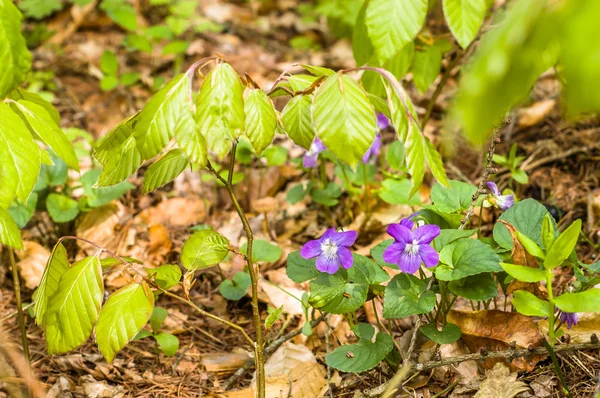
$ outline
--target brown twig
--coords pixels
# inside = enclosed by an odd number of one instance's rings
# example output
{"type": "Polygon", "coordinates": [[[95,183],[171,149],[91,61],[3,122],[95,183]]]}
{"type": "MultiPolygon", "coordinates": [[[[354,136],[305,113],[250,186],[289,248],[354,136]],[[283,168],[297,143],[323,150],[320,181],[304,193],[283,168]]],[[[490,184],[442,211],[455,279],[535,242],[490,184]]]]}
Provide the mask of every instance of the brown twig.
{"type": "Polygon", "coordinates": [[[12,270],[15,298],[17,310],[17,314],[19,325],[22,344],[23,352],[25,359],[28,365],[30,362],[30,355],[28,343],[26,327],[22,304],[20,279],[15,260],[14,251],[12,247],[7,247],[8,251],[9,259],[12,270]]]}

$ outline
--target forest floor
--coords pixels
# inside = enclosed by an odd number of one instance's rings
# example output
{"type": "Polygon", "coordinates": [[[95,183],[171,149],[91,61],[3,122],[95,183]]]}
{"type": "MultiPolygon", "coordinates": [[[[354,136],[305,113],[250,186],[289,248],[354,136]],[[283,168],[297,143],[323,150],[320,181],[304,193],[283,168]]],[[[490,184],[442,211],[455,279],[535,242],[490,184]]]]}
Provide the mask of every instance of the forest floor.
{"type": "MultiPolygon", "coordinates": [[[[154,397],[184,397],[219,396],[228,377],[250,359],[251,348],[239,334],[195,313],[192,308],[164,296],[157,303],[170,311],[163,328],[180,338],[180,350],[171,358],[156,354],[154,343],[148,339],[132,342],[107,365],[92,340],[68,355],[48,356],[42,331],[30,318],[27,327],[34,371],[53,397],[72,396],[104,397],[119,396],[154,397]]],[[[27,250],[19,254],[25,301],[29,303],[49,251],[60,236],[77,234],[125,256],[137,258],[149,266],[178,262],[180,248],[193,225],[208,224],[235,243],[243,241],[242,227],[224,191],[189,171],[168,186],[145,197],[134,189],[118,202],[85,214],[74,223],[54,225],[45,213],[36,214],[24,232],[27,250]]],[[[150,76],[162,75],[167,79],[173,76],[173,57],[138,56],[121,50],[124,33],[101,12],[93,10],[82,16],[65,10],[44,21],[57,33],[49,42],[34,49],[34,70],[53,74],[44,87],[52,93],[64,127],[78,127],[99,138],[143,106],[150,96],[150,76]],[[97,72],[100,57],[106,48],[115,52],[123,68],[140,71],[142,84],[109,92],[101,91],[97,72]]],[[[526,103],[512,114],[510,122],[502,128],[496,153],[507,155],[513,143],[525,158],[522,168],[530,176],[527,185],[513,185],[519,198],[534,198],[544,203],[564,226],[581,217],[588,240],[579,246],[580,259],[587,263],[598,261],[600,242],[600,123],[597,119],[569,120],[560,113],[560,88],[556,75],[548,73],[539,80],[526,103]]],[[[303,314],[300,304],[271,285],[276,283],[301,296],[307,286],[290,281],[285,274],[285,256],[321,233],[323,226],[362,225],[365,216],[352,204],[328,208],[304,201],[291,205],[284,199],[289,188],[309,177],[288,163],[271,168],[257,162],[239,169],[246,177],[237,187],[243,206],[248,210],[258,238],[276,242],[283,250],[282,259],[262,270],[261,308],[285,306],[285,317],[266,333],[269,342],[300,327],[303,314]],[[270,204],[266,214],[255,211],[267,197],[270,204]]],[[[346,40],[333,41],[320,23],[308,29],[322,48],[312,51],[290,49],[289,40],[298,33],[299,15],[283,6],[262,11],[261,25],[249,5],[213,2],[204,11],[226,27],[225,31],[190,35],[184,67],[203,57],[220,54],[241,73],[247,72],[261,87],[267,87],[285,70],[295,71],[294,63],[309,63],[338,69],[354,66],[350,43],[346,40]]],[[[528,387],[518,397],[562,397],[550,358],[534,358],[506,373],[492,371],[493,362],[470,362],[420,373],[403,386],[405,397],[471,397],[486,379],[505,386],[522,380],[528,387]]],[[[376,387],[394,374],[389,366],[381,366],[363,374],[342,374],[324,366],[324,355],[340,344],[352,341],[353,335],[343,317],[334,315],[318,325],[312,337],[297,335],[279,351],[276,366],[292,368],[306,361],[305,346],[317,359],[306,371],[305,383],[319,385],[317,392],[309,386],[303,396],[351,397],[354,393],[376,387]]],[[[191,292],[191,300],[222,317],[237,322],[252,336],[250,297],[232,303],[219,296],[217,287],[223,278],[243,269],[243,263],[234,259],[204,271],[191,292]]],[[[559,359],[574,397],[593,397],[600,364],[599,351],[563,354],[559,359]]],[[[483,150],[471,148],[459,138],[454,143],[454,154],[448,154],[447,172],[451,178],[476,183],[483,172],[483,150]]],[[[367,254],[371,246],[385,239],[385,224],[412,213],[411,207],[378,203],[356,246],[357,252],[367,254]]],[[[0,320],[16,342],[19,337],[11,275],[4,256],[0,266],[0,320]]],[[[457,86],[453,72],[433,106],[432,116],[424,132],[444,147],[443,114],[457,86]]],[[[600,331],[600,315],[588,314],[569,334],[572,342],[589,342],[593,333],[600,331]]],[[[235,381],[230,397],[250,396],[251,370],[235,381]]],[[[434,88],[420,96],[408,81],[407,85],[421,117],[429,106],[434,88]]],[[[415,321],[409,318],[397,323],[394,334],[402,347],[408,342],[402,337],[415,321]]],[[[481,339],[480,344],[492,350],[506,346],[511,336],[521,331],[507,329],[505,342],[481,339]]],[[[454,356],[469,352],[465,344],[457,343],[442,348],[442,356],[454,356]]],[[[494,180],[503,187],[513,184],[506,169],[500,168],[494,180]]],[[[493,225],[493,212],[483,213],[482,230],[489,234],[493,225]]],[[[292,160],[302,155],[304,151],[281,139],[292,160]]],[[[360,311],[359,320],[376,323],[372,306],[360,311]]],[[[125,282],[113,273],[107,279],[107,288],[114,290],[125,282]]],[[[420,361],[434,356],[431,346],[420,347],[420,361]]],[[[561,273],[559,286],[571,282],[573,274],[561,273]]],[[[426,204],[430,194],[426,183],[420,194],[426,204]]],[[[73,253],[87,249],[71,243],[67,249],[73,253]]],[[[393,131],[384,133],[384,143],[394,140],[393,131]]],[[[141,187],[141,177],[131,182],[141,187]]],[[[142,12],[138,18],[152,18],[142,12]]],[[[468,308],[459,301],[456,308],[468,308]]]]}

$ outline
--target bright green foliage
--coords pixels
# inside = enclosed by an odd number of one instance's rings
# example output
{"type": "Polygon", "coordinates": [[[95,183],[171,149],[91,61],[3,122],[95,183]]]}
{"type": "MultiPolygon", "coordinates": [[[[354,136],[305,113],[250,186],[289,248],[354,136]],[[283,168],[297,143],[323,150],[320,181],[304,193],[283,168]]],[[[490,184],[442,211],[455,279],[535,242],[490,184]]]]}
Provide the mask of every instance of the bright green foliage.
{"type": "Polygon", "coordinates": [[[19,7],[27,18],[32,18],[40,20],[63,8],[63,3],[59,0],[21,0],[19,3],[19,7]]]}
{"type": "Polygon", "coordinates": [[[54,247],[46,265],[39,285],[34,295],[34,310],[36,323],[39,325],[44,325],[46,311],[49,300],[53,297],[58,290],[59,286],[59,282],[64,274],[70,268],[66,250],[61,243],[54,247]]]}
{"type": "Polygon", "coordinates": [[[571,254],[575,248],[581,231],[582,225],[581,219],[577,219],[564,231],[554,241],[551,247],[547,249],[546,258],[543,265],[548,268],[553,268],[561,265],[571,254]]]}
{"type": "Polygon", "coordinates": [[[426,92],[429,87],[434,81],[440,72],[442,57],[442,53],[439,47],[435,45],[425,45],[422,50],[415,51],[413,60],[412,61],[412,70],[414,83],[418,90],[422,93],[426,92]]]}
{"type": "Polygon", "coordinates": [[[354,167],[369,148],[374,139],[377,130],[375,112],[364,91],[353,79],[346,75],[330,75],[317,90],[313,104],[312,113],[314,125],[317,135],[329,150],[341,160],[354,167]]]}
{"type": "Polygon", "coordinates": [[[385,293],[383,309],[383,316],[387,319],[400,319],[411,315],[427,313],[432,310],[436,302],[436,297],[434,291],[426,290],[427,282],[407,273],[401,273],[393,277],[386,289],[385,293]]]}
{"type": "Polygon", "coordinates": [[[223,236],[211,229],[205,229],[193,233],[188,239],[183,246],[181,254],[181,261],[185,268],[192,270],[201,269],[216,265],[226,257],[229,251],[229,241],[223,236]]]}
{"type": "Polygon", "coordinates": [[[43,323],[45,327],[47,345],[49,354],[57,354],[64,353],[78,347],[88,339],[97,320],[103,296],[104,288],[102,277],[102,269],[98,256],[83,258],[72,265],[62,276],[59,283],[57,293],[49,299],[48,306],[43,323]]]}
{"type": "Polygon", "coordinates": [[[339,198],[342,194],[342,190],[340,186],[333,182],[329,182],[325,188],[313,188],[310,192],[311,197],[315,202],[328,207],[334,206],[339,203],[339,198]]]}
{"type": "Polygon", "coordinates": [[[486,0],[442,0],[444,14],[449,28],[462,48],[467,48],[475,38],[483,22],[486,10],[486,0]]]}
{"type": "Polygon", "coordinates": [[[315,278],[320,275],[319,271],[316,268],[314,259],[310,260],[305,260],[300,254],[298,250],[289,254],[287,260],[286,273],[288,277],[292,280],[297,283],[301,283],[315,278]]]}
{"type": "Polygon", "coordinates": [[[96,187],[98,179],[101,173],[100,169],[92,169],[84,174],[80,179],[80,183],[82,184],[84,191],[84,197],[80,199],[80,208],[85,209],[99,207],[121,197],[124,193],[136,187],[128,181],[124,181],[111,187],[101,188],[96,187]]]}
{"type": "Polygon", "coordinates": [[[550,311],[553,311],[548,301],[542,300],[531,293],[523,290],[517,290],[513,294],[512,304],[518,312],[524,315],[545,317],[549,315],[550,311]]]}
{"type": "Polygon", "coordinates": [[[498,295],[497,282],[491,274],[487,273],[480,274],[474,275],[458,280],[448,282],[448,289],[457,296],[460,296],[470,300],[481,301],[490,299],[495,297],[498,295]]]}
{"type": "Polygon", "coordinates": [[[131,136],[123,143],[119,150],[113,153],[113,157],[103,164],[103,169],[97,183],[97,187],[103,187],[115,185],[125,180],[136,171],[143,161],[137,146],[135,138],[131,136]]]}
{"type": "Polygon", "coordinates": [[[462,334],[461,329],[457,325],[450,323],[445,324],[442,329],[443,330],[438,330],[436,323],[429,323],[418,330],[425,335],[429,339],[439,344],[450,344],[456,341],[460,338],[462,334]]]}
{"type": "Polygon", "coordinates": [[[418,205],[421,204],[419,193],[417,191],[411,195],[411,182],[407,179],[398,180],[390,179],[384,179],[382,182],[382,187],[378,193],[380,197],[384,202],[392,204],[418,205]]]}
{"type": "Polygon", "coordinates": [[[133,135],[133,126],[137,123],[139,112],[121,122],[110,131],[100,142],[94,149],[92,154],[99,163],[104,164],[108,162],[125,142],[133,135]]]}
{"type": "Polygon", "coordinates": [[[257,155],[260,156],[265,148],[269,146],[273,140],[277,126],[277,115],[272,102],[265,92],[259,89],[251,89],[246,95],[244,105],[244,109],[246,117],[245,127],[246,133],[257,155]]]}
{"type": "Polygon", "coordinates": [[[196,103],[197,110],[195,119],[200,133],[204,136],[209,150],[221,158],[230,150],[233,139],[240,137],[245,129],[245,118],[243,98],[243,85],[236,71],[228,63],[220,63],[209,72],[202,84],[196,103]]]}
{"type": "Polygon", "coordinates": [[[170,151],[157,161],[150,166],[146,171],[144,175],[143,193],[148,193],[172,181],[188,167],[190,163],[187,156],[181,150],[176,148],[170,151]]]}
{"type": "Polygon", "coordinates": [[[166,264],[153,269],[147,269],[149,276],[153,277],[156,284],[163,289],[167,290],[179,283],[181,278],[182,274],[181,270],[179,266],[175,264],[166,264]]]}
{"type": "Polygon", "coordinates": [[[300,64],[300,66],[315,76],[320,77],[326,77],[331,76],[335,74],[335,71],[331,69],[324,67],[313,65],[304,64],[300,64]]]}
{"type": "Polygon", "coordinates": [[[160,348],[164,355],[168,357],[175,355],[179,347],[179,341],[177,337],[170,333],[162,332],[155,335],[154,336],[160,348]]]}
{"type": "Polygon", "coordinates": [[[375,50],[377,57],[380,62],[384,62],[394,56],[400,49],[413,40],[423,25],[427,12],[428,0],[370,0],[366,9],[365,22],[368,31],[368,35],[375,50]]]}
{"type": "Polygon", "coordinates": [[[287,153],[288,155],[287,149],[281,146],[271,146],[264,150],[262,156],[267,162],[267,166],[280,166],[284,164],[287,159],[287,153]]]}
{"type": "Polygon", "coordinates": [[[231,280],[227,279],[222,281],[219,287],[219,291],[223,297],[229,300],[235,301],[240,299],[246,295],[247,291],[251,284],[251,278],[249,274],[245,272],[237,272],[231,280]]]}
{"type": "Polygon", "coordinates": [[[30,196],[26,203],[18,202],[13,202],[7,211],[20,229],[24,228],[32,217],[36,209],[37,204],[38,200],[38,194],[34,191],[30,196]]]}
{"type": "MultiPolygon", "coordinates": [[[[393,341],[390,335],[382,332],[378,333],[374,343],[372,340],[374,333],[374,329],[372,325],[368,325],[360,324],[357,328],[362,325],[369,329],[364,331],[359,337],[359,343],[340,346],[326,356],[325,360],[327,365],[339,370],[346,372],[362,372],[373,368],[389,354],[393,348],[393,341]]],[[[355,333],[360,334],[358,333],[355,328],[355,333]]]]}
{"type": "Polygon", "coordinates": [[[100,4],[100,9],[106,12],[109,17],[116,23],[123,28],[129,31],[136,31],[138,26],[137,23],[137,16],[135,10],[129,1],[123,0],[102,0],[100,4]]]}
{"type": "Polygon", "coordinates": [[[567,312],[600,312],[600,289],[593,288],[583,292],[573,293],[567,293],[555,298],[555,305],[561,310],[567,312]]]}
{"type": "Polygon", "coordinates": [[[166,319],[168,315],[167,309],[160,307],[154,307],[154,308],[149,319],[149,322],[153,333],[156,334],[159,332],[162,325],[166,319]]]}
{"type": "Polygon", "coordinates": [[[439,251],[444,247],[450,243],[462,238],[468,238],[473,236],[478,232],[475,230],[469,230],[447,229],[442,229],[439,236],[435,238],[433,242],[433,246],[439,251]]]}
{"type": "Polygon", "coordinates": [[[19,229],[17,225],[13,220],[10,214],[4,209],[0,207],[0,243],[7,246],[17,249],[22,249],[23,246],[19,229]]]}
{"type": "Polygon", "coordinates": [[[72,221],[79,213],[79,205],[77,201],[64,194],[50,193],[46,200],[46,206],[49,214],[54,222],[60,223],[72,221]]]}
{"type": "Polygon", "coordinates": [[[515,233],[519,241],[523,246],[529,254],[541,259],[544,259],[546,255],[545,254],[538,244],[524,234],[518,231],[515,232],[515,233]]]}
{"type": "MultiPolygon", "coordinates": [[[[525,235],[539,245],[542,245],[541,238],[541,228],[545,217],[549,214],[547,209],[541,204],[533,199],[526,199],[516,203],[509,209],[502,214],[499,219],[507,222],[515,228],[516,230],[525,235]]],[[[510,249],[514,246],[509,230],[501,223],[499,222],[494,225],[493,235],[496,242],[502,247],[506,249],[510,249]]],[[[550,222],[555,225],[553,218],[550,222]]]]}
{"type": "MultiPolygon", "coordinates": [[[[267,241],[263,240],[254,240],[253,244],[252,253],[252,262],[259,262],[272,263],[279,260],[282,254],[282,249],[275,245],[267,241]]],[[[247,245],[245,242],[240,249],[241,252],[245,254],[247,253],[247,245]]]]}
{"type": "Polygon", "coordinates": [[[27,48],[25,40],[21,33],[21,23],[22,15],[14,4],[12,0],[0,0],[0,63],[2,66],[2,72],[0,75],[0,100],[4,98],[11,90],[20,84],[25,80],[26,73],[30,70],[32,57],[27,48]]]}
{"type": "Polygon", "coordinates": [[[268,315],[265,320],[265,328],[269,330],[280,317],[283,311],[283,305],[276,309],[272,307],[268,307],[268,315]]]}
{"type": "Polygon", "coordinates": [[[146,283],[142,282],[141,284],[135,283],[130,284],[123,287],[111,294],[101,310],[98,319],[95,329],[96,340],[99,349],[106,361],[110,363],[118,352],[131,340],[135,337],[148,320],[153,310],[154,304],[154,295],[146,283]]]}
{"type": "Polygon", "coordinates": [[[60,115],[54,106],[49,102],[44,99],[38,94],[33,93],[20,88],[16,88],[8,94],[8,98],[17,101],[22,100],[34,103],[44,108],[56,125],[60,125],[60,115]]]}
{"type": "Polygon", "coordinates": [[[545,281],[546,277],[545,273],[539,269],[525,266],[506,263],[500,263],[505,272],[514,278],[520,281],[530,283],[545,281]]]}
{"type": "Polygon", "coordinates": [[[501,272],[500,259],[490,246],[485,244],[480,241],[472,239],[460,239],[445,246],[440,253],[440,264],[435,271],[436,277],[441,280],[448,281],[457,280],[468,276],[475,275],[486,272],[501,272]]]}
{"type": "Polygon", "coordinates": [[[444,186],[439,183],[434,184],[431,191],[431,199],[436,209],[442,212],[452,213],[459,211],[467,210],[471,203],[473,195],[477,192],[477,188],[470,184],[454,180],[449,180],[450,188],[444,186]]]}
{"type": "Polygon", "coordinates": [[[373,46],[369,38],[367,27],[365,21],[367,8],[371,0],[365,0],[360,10],[353,30],[352,43],[353,55],[357,65],[365,65],[370,61],[374,51],[373,46]]]}

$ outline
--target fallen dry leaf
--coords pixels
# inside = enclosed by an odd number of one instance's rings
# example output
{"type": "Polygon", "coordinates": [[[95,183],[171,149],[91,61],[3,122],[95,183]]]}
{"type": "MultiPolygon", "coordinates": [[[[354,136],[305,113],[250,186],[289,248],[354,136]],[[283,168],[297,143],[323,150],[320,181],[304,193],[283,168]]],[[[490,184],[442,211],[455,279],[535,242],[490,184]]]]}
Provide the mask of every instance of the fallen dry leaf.
{"type": "Polygon", "coordinates": [[[519,127],[523,128],[533,126],[537,124],[541,121],[551,112],[557,102],[553,99],[544,99],[546,100],[539,101],[528,107],[524,108],[519,111],[519,127]]]}
{"type": "MultiPolygon", "coordinates": [[[[76,229],[76,235],[95,243],[110,250],[117,250],[121,239],[121,233],[115,233],[115,229],[126,216],[128,212],[127,208],[115,201],[86,213],[81,217],[76,229]]],[[[98,249],[94,246],[78,240],[78,245],[83,251],[89,255],[95,253],[98,249]]]]}
{"type": "Polygon", "coordinates": [[[169,231],[162,225],[156,224],[149,227],[148,231],[149,237],[149,245],[148,249],[149,253],[161,256],[168,254],[172,246],[172,242],[169,235],[169,231]]]}
{"type": "Polygon", "coordinates": [[[180,227],[184,227],[201,223],[205,220],[206,214],[204,201],[200,198],[190,196],[181,198],[174,198],[163,201],[156,206],[143,210],[135,219],[134,223],[139,223],[148,225],[161,224],[167,226],[180,227]]]}
{"type": "Polygon", "coordinates": [[[23,243],[24,249],[16,252],[17,256],[21,260],[17,263],[17,267],[20,271],[21,277],[24,279],[26,287],[30,289],[35,289],[40,283],[47,261],[50,256],[50,252],[44,247],[38,243],[33,241],[24,241],[23,243]]]}
{"type": "Polygon", "coordinates": [[[512,398],[529,389],[525,383],[521,381],[516,381],[517,373],[510,373],[509,369],[504,365],[500,363],[497,363],[492,370],[486,372],[486,379],[481,383],[479,391],[475,394],[474,398],[512,398]]]}
{"type": "Polygon", "coordinates": [[[201,363],[205,367],[206,371],[215,373],[226,374],[231,374],[244,365],[251,357],[245,353],[223,352],[218,353],[210,353],[202,355],[201,363]]]}
{"type": "Polygon", "coordinates": [[[114,385],[110,385],[105,381],[100,382],[95,380],[92,376],[86,375],[81,378],[82,384],[86,397],[91,398],[119,398],[125,396],[124,390],[123,386],[114,385]]]}

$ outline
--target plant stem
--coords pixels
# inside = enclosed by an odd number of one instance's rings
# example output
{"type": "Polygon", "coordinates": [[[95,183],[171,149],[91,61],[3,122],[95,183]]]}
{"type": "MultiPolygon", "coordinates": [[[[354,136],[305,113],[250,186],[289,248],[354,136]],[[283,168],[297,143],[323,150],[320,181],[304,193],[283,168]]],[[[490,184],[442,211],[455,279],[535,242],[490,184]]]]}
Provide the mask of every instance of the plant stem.
{"type": "Polygon", "coordinates": [[[30,364],[30,355],[26,331],[25,318],[23,313],[21,295],[20,281],[18,271],[16,265],[14,254],[14,249],[7,247],[9,256],[10,264],[12,271],[16,305],[17,307],[17,315],[19,324],[24,356],[28,365],[30,364]]]}
{"type": "Polygon", "coordinates": [[[258,266],[252,260],[252,252],[254,236],[247,217],[240,204],[234,192],[232,181],[235,162],[235,157],[237,145],[237,141],[234,141],[231,152],[231,158],[229,168],[229,172],[227,180],[223,179],[212,167],[209,161],[207,168],[225,185],[233,205],[242,223],[247,239],[247,250],[246,259],[247,265],[251,279],[252,303],[253,321],[255,329],[255,340],[254,344],[255,352],[255,365],[257,373],[257,398],[265,398],[264,350],[264,337],[260,312],[258,302],[258,282],[260,274],[258,266]]]}

